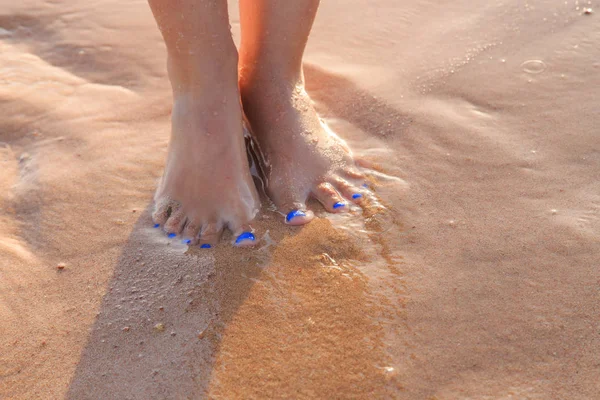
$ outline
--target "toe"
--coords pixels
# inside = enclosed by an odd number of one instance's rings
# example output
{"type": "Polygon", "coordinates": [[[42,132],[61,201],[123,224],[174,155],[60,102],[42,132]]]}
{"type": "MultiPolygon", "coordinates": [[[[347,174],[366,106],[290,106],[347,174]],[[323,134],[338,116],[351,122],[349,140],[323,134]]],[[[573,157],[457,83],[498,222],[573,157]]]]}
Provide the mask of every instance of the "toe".
{"type": "Polygon", "coordinates": [[[285,214],[285,220],[286,224],[295,226],[298,225],[302,225],[307,223],[311,221],[314,217],[314,213],[310,210],[306,210],[304,206],[301,208],[294,208],[285,214]]]}
{"type": "Polygon", "coordinates": [[[154,211],[152,215],[152,218],[155,224],[164,225],[167,221],[171,214],[175,211],[179,209],[179,205],[171,201],[160,201],[155,204],[154,211]]]}
{"type": "Polygon", "coordinates": [[[280,211],[285,217],[285,224],[296,226],[305,224],[311,221],[314,217],[314,213],[306,208],[305,204],[301,202],[295,202],[287,204],[278,207],[280,211]]]}
{"type": "Polygon", "coordinates": [[[332,182],[335,187],[343,197],[355,203],[359,204],[365,200],[369,192],[363,187],[359,187],[339,177],[332,180],[332,182]]]}
{"type": "Polygon", "coordinates": [[[233,234],[233,245],[237,247],[248,247],[253,246],[257,243],[257,239],[251,226],[247,223],[236,227],[229,226],[233,234]]]}
{"type": "Polygon", "coordinates": [[[233,244],[237,247],[250,247],[255,245],[257,241],[256,237],[250,228],[247,228],[242,231],[238,233],[234,234],[234,240],[233,244]]]}
{"type": "Polygon", "coordinates": [[[346,202],[340,195],[334,187],[329,183],[325,182],[320,184],[313,190],[313,194],[316,199],[320,202],[327,211],[333,213],[337,213],[346,211],[348,207],[346,202]]]}
{"type": "Polygon", "coordinates": [[[356,168],[354,167],[348,167],[343,170],[343,175],[349,179],[355,181],[364,182],[365,178],[365,175],[356,168]]]}
{"type": "Polygon", "coordinates": [[[283,182],[276,181],[271,183],[269,191],[269,195],[280,213],[284,215],[284,220],[287,225],[302,225],[308,223],[314,218],[314,214],[306,208],[305,201],[307,197],[307,193],[304,189],[304,185],[300,185],[295,191],[289,181],[283,182]]]}
{"type": "Polygon", "coordinates": [[[184,228],[183,229],[182,235],[184,239],[187,244],[194,244],[197,242],[199,231],[200,233],[200,224],[199,224],[194,221],[192,221],[188,220],[188,221],[184,228]],[[189,240],[189,242],[186,241],[189,240]]]}
{"type": "Polygon", "coordinates": [[[178,210],[171,214],[171,215],[165,223],[163,229],[170,237],[174,237],[173,234],[180,234],[184,226],[186,219],[184,212],[182,210],[178,210]]]}
{"type": "Polygon", "coordinates": [[[217,223],[206,223],[202,228],[199,236],[198,243],[199,247],[204,249],[208,249],[215,246],[219,241],[222,234],[222,225],[217,223]]]}
{"type": "Polygon", "coordinates": [[[306,204],[302,201],[293,200],[289,200],[284,202],[276,202],[275,204],[280,213],[282,213],[285,217],[285,223],[289,225],[303,225],[308,223],[313,220],[315,216],[312,211],[306,209],[306,204]]]}

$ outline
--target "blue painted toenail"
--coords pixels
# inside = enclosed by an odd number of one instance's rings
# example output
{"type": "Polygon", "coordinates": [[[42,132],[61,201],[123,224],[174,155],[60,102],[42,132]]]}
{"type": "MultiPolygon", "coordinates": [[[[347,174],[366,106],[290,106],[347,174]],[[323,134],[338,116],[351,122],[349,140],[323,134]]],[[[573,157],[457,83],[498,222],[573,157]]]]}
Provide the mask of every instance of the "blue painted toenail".
{"type": "Polygon", "coordinates": [[[352,195],[352,199],[357,199],[363,197],[363,195],[359,193],[356,193],[352,195]]]}
{"type": "Polygon", "coordinates": [[[183,242],[182,243],[186,244],[190,244],[191,243],[191,239],[185,239],[181,241],[183,242]]]}
{"type": "Polygon", "coordinates": [[[159,222],[158,224],[157,222],[156,225],[155,223],[153,227],[155,228],[159,228],[160,226],[159,222]]]}
{"type": "Polygon", "coordinates": [[[253,233],[249,232],[244,232],[238,236],[235,242],[235,244],[238,244],[242,242],[242,241],[249,240],[254,241],[255,239],[255,237],[253,233]]]}
{"type": "Polygon", "coordinates": [[[368,188],[368,184],[364,183],[362,186],[362,187],[367,188],[368,188]]]}
{"type": "Polygon", "coordinates": [[[205,244],[207,243],[200,245],[200,248],[204,248],[207,249],[213,247],[209,244],[205,244]]]}
{"type": "Polygon", "coordinates": [[[286,222],[289,222],[296,217],[299,217],[306,216],[305,212],[304,212],[300,210],[293,210],[289,212],[286,217],[286,222]]]}
{"type": "Polygon", "coordinates": [[[177,236],[177,234],[175,233],[169,233],[168,236],[168,238],[173,238],[177,236]]]}
{"type": "Polygon", "coordinates": [[[342,207],[344,207],[346,204],[342,202],[335,202],[337,203],[333,204],[333,208],[336,209],[342,207]]]}

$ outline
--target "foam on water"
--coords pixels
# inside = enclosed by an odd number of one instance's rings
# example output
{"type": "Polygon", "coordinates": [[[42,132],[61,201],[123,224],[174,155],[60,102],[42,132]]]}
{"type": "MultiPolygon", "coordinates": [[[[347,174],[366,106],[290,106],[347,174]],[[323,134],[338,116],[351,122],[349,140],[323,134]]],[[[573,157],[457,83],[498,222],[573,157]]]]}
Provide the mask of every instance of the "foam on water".
{"type": "Polygon", "coordinates": [[[525,72],[532,74],[539,74],[545,71],[547,67],[547,65],[541,60],[529,60],[522,63],[521,66],[525,72]]]}

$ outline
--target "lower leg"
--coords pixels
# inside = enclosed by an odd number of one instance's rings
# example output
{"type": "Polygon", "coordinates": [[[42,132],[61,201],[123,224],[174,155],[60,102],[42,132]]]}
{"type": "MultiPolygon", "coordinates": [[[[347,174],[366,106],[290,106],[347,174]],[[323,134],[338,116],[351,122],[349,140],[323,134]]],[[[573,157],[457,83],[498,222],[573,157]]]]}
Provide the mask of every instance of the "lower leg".
{"type": "Polygon", "coordinates": [[[240,6],[242,33],[242,44],[240,48],[240,82],[249,81],[258,76],[269,76],[284,80],[293,85],[302,81],[302,58],[319,4],[320,0],[281,1],[277,0],[240,0],[240,6]]]}
{"type": "Polygon", "coordinates": [[[239,68],[241,93],[245,111],[252,125],[256,137],[260,144],[271,167],[267,190],[270,197],[282,212],[287,215],[286,222],[294,225],[309,222],[313,215],[306,208],[305,202],[310,195],[320,201],[328,212],[340,212],[347,209],[349,201],[361,202],[363,191],[360,187],[364,178],[355,166],[350,150],[344,142],[323,125],[304,89],[302,69],[302,58],[319,2],[315,0],[282,1],[274,0],[240,0],[242,35],[239,68]]]}
{"type": "Polygon", "coordinates": [[[223,228],[227,226],[237,234],[242,233],[258,210],[258,199],[249,170],[242,132],[242,118],[237,79],[237,53],[229,29],[226,0],[148,0],[166,44],[168,55],[168,70],[173,92],[172,131],[165,171],[155,197],[155,211],[153,217],[170,234],[181,234],[192,243],[198,242],[205,247],[215,244],[223,228]]]}
{"type": "Polygon", "coordinates": [[[237,52],[229,28],[227,5],[226,0],[149,0],[150,6],[167,47],[169,74],[174,92],[193,89],[199,89],[202,84],[214,83],[210,78],[216,75],[220,75],[228,81],[236,80],[237,72],[234,66],[237,62],[237,52]]]}

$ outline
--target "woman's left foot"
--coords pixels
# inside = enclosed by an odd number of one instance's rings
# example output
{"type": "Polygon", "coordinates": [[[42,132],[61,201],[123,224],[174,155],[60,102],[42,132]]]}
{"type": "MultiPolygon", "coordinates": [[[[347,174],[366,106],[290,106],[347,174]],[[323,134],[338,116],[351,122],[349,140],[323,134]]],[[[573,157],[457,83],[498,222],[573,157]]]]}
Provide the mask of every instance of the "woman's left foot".
{"type": "Polygon", "coordinates": [[[352,152],[345,142],[325,126],[314,109],[312,101],[304,89],[303,81],[289,82],[266,73],[264,78],[252,77],[241,73],[240,88],[244,110],[268,165],[267,194],[278,208],[285,216],[285,222],[291,225],[299,225],[307,223],[314,218],[314,214],[306,208],[306,201],[311,196],[319,201],[328,212],[335,213],[348,211],[350,203],[361,203],[368,193],[363,186],[365,177],[356,167],[352,152]]]}

